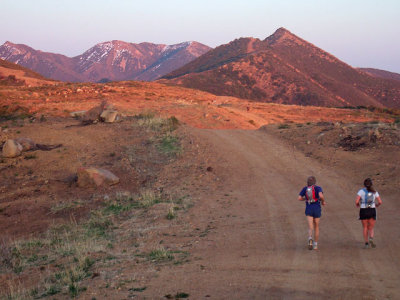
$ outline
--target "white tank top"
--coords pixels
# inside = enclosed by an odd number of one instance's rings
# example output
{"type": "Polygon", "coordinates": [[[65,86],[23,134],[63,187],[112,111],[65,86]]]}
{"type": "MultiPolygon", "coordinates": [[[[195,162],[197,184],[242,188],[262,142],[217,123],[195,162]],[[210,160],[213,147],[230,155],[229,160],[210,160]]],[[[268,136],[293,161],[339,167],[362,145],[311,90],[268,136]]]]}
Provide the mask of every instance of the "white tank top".
{"type": "Polygon", "coordinates": [[[359,190],[360,191],[356,194],[361,197],[360,202],[360,208],[375,208],[375,199],[380,196],[378,192],[372,193],[374,192],[368,192],[366,188],[363,189],[359,190]]]}

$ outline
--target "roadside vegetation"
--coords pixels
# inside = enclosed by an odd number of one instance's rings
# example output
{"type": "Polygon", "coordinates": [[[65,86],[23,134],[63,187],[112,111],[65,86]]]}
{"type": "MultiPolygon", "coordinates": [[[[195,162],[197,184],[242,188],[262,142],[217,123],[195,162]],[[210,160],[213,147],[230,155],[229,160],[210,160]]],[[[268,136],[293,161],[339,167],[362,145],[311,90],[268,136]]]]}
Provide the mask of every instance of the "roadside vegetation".
{"type": "MultiPolygon", "coordinates": [[[[175,222],[192,204],[190,196],[154,188],[151,181],[143,185],[139,192],[116,191],[111,194],[104,194],[94,207],[88,210],[85,217],[75,220],[73,212],[85,208],[85,199],[64,200],[52,206],[48,213],[56,215],[64,214],[72,216],[70,221],[53,225],[45,233],[29,238],[23,238],[12,241],[0,241],[0,273],[7,278],[6,285],[0,289],[0,299],[76,298],[86,291],[92,279],[99,277],[101,272],[106,273],[116,263],[125,264],[135,260],[137,264],[181,264],[188,260],[189,252],[168,249],[161,245],[146,244],[145,236],[149,226],[156,226],[157,219],[154,215],[159,215],[159,222],[175,222]],[[147,218],[153,216],[151,223],[147,218]]],[[[168,119],[158,118],[154,114],[149,113],[133,117],[132,126],[144,133],[147,138],[143,145],[132,145],[125,150],[133,167],[140,167],[140,163],[147,160],[157,165],[158,169],[176,159],[183,151],[179,135],[175,132],[180,123],[174,116],[168,119]]],[[[129,290],[133,292],[143,292],[147,288],[134,286],[129,290]]],[[[149,173],[144,173],[144,177],[153,174],[152,165],[148,164],[149,173]]],[[[128,283],[122,281],[114,284],[114,288],[128,283]]],[[[118,154],[114,153],[109,158],[113,158],[118,154]]],[[[111,283],[104,288],[111,288],[111,283]]]]}
{"type": "MultiPolygon", "coordinates": [[[[176,209],[181,210],[185,208],[182,199],[173,200],[157,192],[147,189],[135,195],[127,193],[117,193],[110,199],[102,203],[101,207],[91,211],[88,219],[80,223],[72,221],[66,224],[52,226],[45,234],[37,238],[18,240],[8,244],[3,243],[0,250],[2,263],[0,269],[1,273],[11,273],[22,276],[27,275],[38,269],[42,272],[38,282],[27,288],[10,281],[3,296],[7,299],[38,299],[59,294],[74,298],[87,289],[85,283],[92,278],[97,277],[95,269],[104,263],[120,256],[119,250],[114,248],[114,245],[127,238],[118,229],[121,223],[144,213],[158,203],[166,203],[174,208],[173,212],[169,211],[170,216],[176,217],[176,209]]],[[[189,257],[187,252],[167,250],[161,246],[146,253],[135,253],[135,256],[154,263],[166,263],[179,264],[184,262],[189,257]]],[[[63,208],[57,207],[57,211],[63,208]]]]}
{"type": "Polygon", "coordinates": [[[151,131],[156,134],[149,141],[149,143],[153,143],[160,152],[170,157],[175,157],[180,154],[182,150],[180,141],[178,136],[173,132],[179,127],[179,122],[177,118],[173,116],[167,119],[158,117],[156,117],[154,113],[149,112],[149,113],[142,114],[135,116],[136,121],[133,126],[137,126],[147,131],[151,131]]]}

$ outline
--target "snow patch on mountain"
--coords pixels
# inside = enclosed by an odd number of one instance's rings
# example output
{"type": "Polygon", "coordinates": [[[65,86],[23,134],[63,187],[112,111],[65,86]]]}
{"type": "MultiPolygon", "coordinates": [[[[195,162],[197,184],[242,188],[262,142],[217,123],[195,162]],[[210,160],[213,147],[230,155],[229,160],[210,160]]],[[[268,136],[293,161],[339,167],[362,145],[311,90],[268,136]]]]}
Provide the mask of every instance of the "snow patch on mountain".
{"type": "Polygon", "coordinates": [[[78,64],[82,71],[86,71],[92,64],[100,62],[101,60],[111,52],[114,47],[114,46],[113,42],[105,42],[96,45],[85,52],[82,55],[79,60],[80,60],[78,64]]]}
{"type": "Polygon", "coordinates": [[[19,55],[24,53],[19,50],[21,49],[19,49],[12,44],[13,43],[6,42],[2,47],[4,50],[0,52],[0,58],[6,60],[10,59],[11,57],[19,55]]]}
{"type": "Polygon", "coordinates": [[[121,56],[122,58],[125,53],[130,54],[132,53],[126,49],[117,49],[114,56],[112,63],[112,65],[116,65],[115,64],[120,62],[121,60],[121,56]]]}
{"type": "Polygon", "coordinates": [[[167,52],[169,52],[184,48],[185,48],[191,45],[192,43],[190,40],[189,42],[185,42],[173,45],[167,45],[162,49],[162,53],[167,52]]]}

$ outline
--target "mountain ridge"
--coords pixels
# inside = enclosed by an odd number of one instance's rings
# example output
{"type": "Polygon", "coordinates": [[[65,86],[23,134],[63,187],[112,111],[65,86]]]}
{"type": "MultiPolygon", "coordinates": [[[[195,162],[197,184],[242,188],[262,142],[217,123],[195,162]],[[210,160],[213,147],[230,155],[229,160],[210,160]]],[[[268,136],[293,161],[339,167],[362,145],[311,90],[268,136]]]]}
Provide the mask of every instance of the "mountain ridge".
{"type": "Polygon", "coordinates": [[[172,45],[156,44],[145,42],[138,44],[115,40],[99,43],[79,55],[72,57],[68,57],[64,55],[40,51],[23,44],[17,44],[7,41],[0,48],[0,58],[21,65],[39,73],[46,77],[58,80],[78,82],[83,81],[89,81],[96,82],[103,79],[115,81],[116,80],[143,80],[152,81],[173,70],[183,65],[211,49],[210,47],[194,41],[180,43],[172,45]],[[146,70],[151,66],[156,66],[159,65],[157,69],[146,70]]]}
{"type": "Polygon", "coordinates": [[[190,88],[194,88],[220,95],[239,97],[257,101],[290,104],[325,106],[357,106],[400,107],[400,83],[372,77],[352,67],[331,54],[304,40],[284,28],[279,28],[275,33],[263,40],[251,38],[241,38],[215,48],[184,66],[162,77],[159,82],[181,85],[190,88]]]}
{"type": "Polygon", "coordinates": [[[356,68],[362,72],[366,73],[371,76],[376,77],[387,79],[395,80],[400,81],[400,74],[395,72],[392,72],[384,70],[373,68],[356,68]]]}

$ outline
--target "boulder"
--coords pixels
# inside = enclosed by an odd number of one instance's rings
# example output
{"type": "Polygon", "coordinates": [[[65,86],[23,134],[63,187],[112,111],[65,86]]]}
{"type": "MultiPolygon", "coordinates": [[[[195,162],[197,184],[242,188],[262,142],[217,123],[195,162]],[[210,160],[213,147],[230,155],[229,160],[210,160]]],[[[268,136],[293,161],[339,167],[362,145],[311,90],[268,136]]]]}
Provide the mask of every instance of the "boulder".
{"type": "Polygon", "coordinates": [[[14,140],[10,139],[4,143],[2,150],[2,156],[7,158],[11,158],[16,157],[21,155],[23,148],[23,146],[14,140]]]}
{"type": "Polygon", "coordinates": [[[103,106],[101,105],[92,108],[84,113],[82,116],[82,121],[85,122],[94,122],[99,120],[100,116],[103,111],[103,106]]]}
{"type": "Polygon", "coordinates": [[[36,149],[36,145],[34,141],[28,138],[18,138],[14,140],[21,145],[23,149],[22,148],[23,153],[25,151],[33,150],[36,149]]]}
{"type": "Polygon", "coordinates": [[[107,109],[102,112],[100,116],[100,120],[107,123],[112,123],[118,121],[120,118],[119,114],[117,111],[113,110],[109,110],[107,109]]]}
{"type": "Polygon", "coordinates": [[[84,110],[80,111],[71,112],[70,115],[72,117],[77,118],[81,118],[85,115],[86,111],[84,110]]]}
{"type": "Polygon", "coordinates": [[[100,121],[108,123],[112,123],[120,120],[121,116],[111,103],[106,102],[108,101],[104,101],[98,106],[94,107],[87,111],[79,111],[71,113],[71,116],[76,117],[81,119],[83,125],[87,125],[96,123],[100,121]]]}
{"type": "Polygon", "coordinates": [[[80,167],[77,172],[77,182],[79,187],[85,187],[96,186],[96,187],[108,185],[110,186],[119,183],[119,178],[108,170],[92,167],[80,167]]]}

